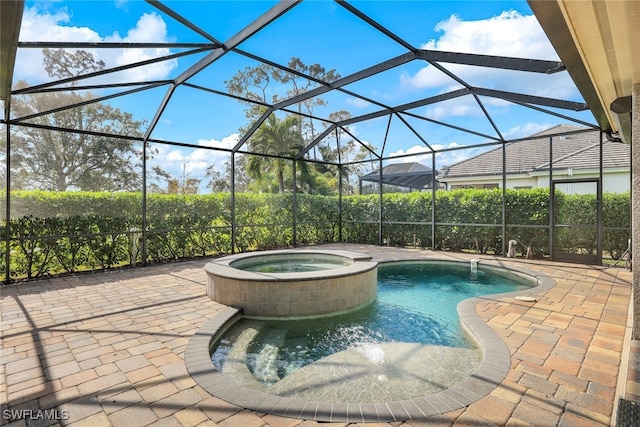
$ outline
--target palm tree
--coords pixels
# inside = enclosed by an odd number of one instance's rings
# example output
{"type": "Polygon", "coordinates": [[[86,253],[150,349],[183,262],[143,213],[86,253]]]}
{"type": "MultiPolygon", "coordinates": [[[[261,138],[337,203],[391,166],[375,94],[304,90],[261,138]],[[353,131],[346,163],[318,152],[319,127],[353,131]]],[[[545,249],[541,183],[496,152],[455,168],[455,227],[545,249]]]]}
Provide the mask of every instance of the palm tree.
{"type": "MultiPolygon", "coordinates": [[[[281,120],[277,118],[275,114],[271,114],[258,129],[250,140],[249,144],[252,152],[257,153],[269,154],[283,157],[275,157],[256,155],[250,156],[247,163],[247,174],[253,178],[260,179],[264,172],[275,173],[277,178],[279,193],[284,193],[285,189],[284,179],[285,171],[289,158],[293,158],[304,146],[304,142],[300,134],[300,120],[294,116],[288,116],[281,120]]],[[[301,173],[304,175],[307,168],[301,163],[301,173]]]]}

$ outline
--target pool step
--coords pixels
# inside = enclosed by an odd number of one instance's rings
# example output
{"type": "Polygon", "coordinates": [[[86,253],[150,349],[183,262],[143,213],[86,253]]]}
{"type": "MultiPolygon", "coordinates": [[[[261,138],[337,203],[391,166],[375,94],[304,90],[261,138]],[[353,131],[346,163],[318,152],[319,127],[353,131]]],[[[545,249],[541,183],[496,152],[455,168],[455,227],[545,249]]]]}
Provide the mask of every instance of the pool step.
{"type": "Polygon", "coordinates": [[[232,339],[233,344],[226,357],[222,369],[222,373],[231,377],[238,385],[261,390],[263,387],[254,377],[248,367],[246,362],[247,348],[260,331],[261,327],[257,324],[248,327],[244,330],[234,339],[232,339]]]}
{"type": "Polygon", "coordinates": [[[265,384],[270,385],[280,380],[277,363],[280,351],[280,346],[285,343],[286,331],[282,330],[274,329],[268,332],[263,340],[266,343],[257,356],[254,369],[254,374],[257,380],[265,384]]]}

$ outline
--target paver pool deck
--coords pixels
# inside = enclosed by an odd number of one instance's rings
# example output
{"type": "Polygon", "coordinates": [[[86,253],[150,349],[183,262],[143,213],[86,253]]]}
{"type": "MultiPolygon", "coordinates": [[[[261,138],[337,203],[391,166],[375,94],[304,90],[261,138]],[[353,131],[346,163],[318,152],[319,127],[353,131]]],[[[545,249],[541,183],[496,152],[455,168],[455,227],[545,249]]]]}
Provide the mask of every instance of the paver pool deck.
{"type": "Polygon", "coordinates": [[[505,378],[489,394],[463,408],[435,416],[387,423],[324,423],[277,416],[239,408],[207,393],[188,373],[184,358],[185,348],[200,328],[226,308],[206,297],[205,259],[91,274],[54,278],[3,287],[0,303],[1,331],[0,422],[4,425],[141,426],[260,426],[369,425],[374,426],[475,425],[593,426],[614,424],[617,397],[640,398],[637,356],[640,352],[638,343],[630,340],[629,311],[632,275],[624,269],[445,252],[360,245],[336,244],[321,247],[370,254],[376,260],[415,259],[491,260],[509,267],[518,266],[553,278],[557,284],[549,290],[533,293],[537,302],[526,302],[507,297],[486,297],[476,305],[476,313],[506,342],[511,356],[511,365],[505,378]]]}

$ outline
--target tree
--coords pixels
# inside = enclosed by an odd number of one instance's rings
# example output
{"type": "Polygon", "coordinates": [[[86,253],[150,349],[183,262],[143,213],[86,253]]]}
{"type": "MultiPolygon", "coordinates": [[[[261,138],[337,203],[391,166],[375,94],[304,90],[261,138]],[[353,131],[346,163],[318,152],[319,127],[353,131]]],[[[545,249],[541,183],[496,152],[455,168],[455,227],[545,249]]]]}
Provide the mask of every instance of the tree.
{"type": "MultiPolygon", "coordinates": [[[[343,189],[346,194],[355,194],[358,186],[358,182],[357,177],[361,176],[364,172],[364,163],[359,163],[363,160],[367,159],[375,148],[369,145],[367,149],[363,144],[356,141],[344,130],[337,128],[336,131],[327,136],[327,142],[331,141],[335,142],[335,148],[331,148],[333,144],[327,144],[320,146],[319,151],[323,160],[333,163],[338,163],[344,165],[340,171],[336,166],[325,164],[317,167],[324,174],[332,174],[335,182],[340,174],[345,185],[343,189]]],[[[348,111],[342,110],[330,114],[329,119],[334,122],[338,122],[351,118],[351,114],[348,111]]]]}
{"type": "MultiPolygon", "coordinates": [[[[290,73],[267,64],[261,64],[255,67],[247,67],[225,83],[230,93],[247,99],[245,114],[250,121],[255,121],[265,110],[265,106],[305,92],[317,85],[314,80],[305,78],[295,73],[290,73]]],[[[291,155],[296,154],[305,144],[315,138],[315,131],[312,120],[302,114],[312,115],[314,106],[325,106],[327,102],[320,97],[315,97],[297,103],[298,116],[295,128],[298,133],[297,151],[291,151],[291,155]]],[[[333,81],[341,76],[334,70],[327,71],[321,65],[315,64],[308,66],[299,59],[294,57],[290,60],[288,67],[295,71],[308,75],[318,80],[333,81]]],[[[320,182],[313,175],[313,171],[305,163],[299,162],[299,186],[309,192],[315,192],[314,185],[320,182]]],[[[254,177],[263,177],[263,173],[255,168],[262,164],[281,164],[280,171],[284,171],[284,160],[257,160],[252,158],[244,164],[248,175],[254,177]],[[253,171],[248,171],[249,167],[253,167],[253,171]]],[[[285,180],[283,176],[278,178],[278,191],[282,191],[285,180]]],[[[250,148],[255,149],[257,143],[255,138],[250,139],[255,141],[249,144],[250,148]]],[[[248,127],[240,131],[246,134],[248,127]]],[[[263,123],[262,126],[269,126],[269,123],[263,123]]],[[[277,120],[270,117],[268,120],[277,120]]]]}
{"type": "MultiPolygon", "coordinates": [[[[315,128],[311,117],[316,106],[325,107],[328,103],[323,97],[316,96],[297,103],[297,108],[301,118],[301,126],[300,130],[304,140],[308,142],[315,139],[315,128]],[[307,116],[302,115],[303,111],[307,116]]],[[[313,80],[301,77],[297,74],[286,72],[279,69],[274,69],[272,75],[277,81],[287,85],[291,84],[291,88],[287,92],[287,97],[292,97],[306,92],[317,85],[313,80]]],[[[293,57],[288,64],[288,68],[309,76],[315,79],[327,82],[331,82],[340,78],[340,74],[334,69],[328,71],[319,64],[305,65],[299,58],[293,57]]]]}
{"type": "Polygon", "coordinates": [[[147,191],[164,194],[179,194],[183,195],[188,194],[198,194],[201,179],[193,178],[186,171],[186,164],[183,164],[183,172],[181,177],[177,178],[157,165],[151,168],[149,175],[153,176],[155,181],[164,181],[166,185],[166,188],[162,188],[157,182],[147,182],[147,191]]]}
{"type": "MultiPolygon", "coordinates": [[[[44,47],[43,52],[43,64],[48,75],[52,77],[69,78],[74,77],[93,72],[102,71],[105,67],[104,61],[95,61],[91,53],[81,50],[70,52],[63,49],[53,50],[44,47]]],[[[70,85],[76,85],[73,81],[70,85]]]]}
{"type": "MultiPolygon", "coordinates": [[[[244,114],[253,122],[264,110],[264,104],[272,104],[287,98],[304,93],[316,86],[315,79],[328,82],[337,80],[340,76],[335,69],[328,71],[319,64],[306,65],[298,58],[294,57],[289,61],[288,66],[291,70],[310,76],[313,80],[302,77],[298,74],[291,73],[266,64],[261,64],[255,67],[247,67],[243,70],[236,73],[233,78],[224,82],[230,93],[248,99],[245,103],[248,107],[244,114]],[[285,88],[279,93],[275,91],[279,88],[285,88]]],[[[322,97],[314,97],[297,103],[297,112],[312,115],[314,106],[324,106],[328,103],[322,97]]],[[[299,129],[300,133],[305,135],[305,140],[315,137],[312,120],[301,116],[301,125],[299,129]]]]}
{"type": "Polygon", "coordinates": [[[182,182],[176,179],[172,179],[168,181],[167,194],[197,194],[200,183],[200,180],[195,178],[188,178],[182,182]]]}
{"type": "MultiPolygon", "coordinates": [[[[275,114],[271,114],[254,134],[249,143],[252,152],[257,153],[271,154],[279,157],[259,155],[252,155],[247,162],[247,174],[253,178],[262,179],[264,171],[275,174],[277,181],[279,194],[285,192],[285,171],[290,161],[282,157],[292,157],[304,147],[303,142],[300,136],[299,129],[300,123],[297,117],[289,116],[279,120],[275,114]]],[[[300,161],[301,173],[305,173],[307,169],[304,163],[300,161]]]]}
{"type": "MultiPolygon", "coordinates": [[[[213,193],[224,192],[231,192],[231,161],[224,162],[225,169],[224,174],[217,170],[216,165],[210,165],[206,168],[205,173],[205,177],[209,178],[209,181],[207,185],[213,193]]],[[[236,180],[236,191],[238,191],[242,185],[237,185],[239,184],[236,180]]]]}
{"type": "MultiPolygon", "coordinates": [[[[90,92],[82,94],[72,89],[76,85],[72,82],[68,91],[55,91],[22,95],[13,97],[12,112],[15,117],[23,117],[42,112],[53,111],[30,119],[26,122],[40,125],[44,127],[12,126],[12,173],[19,177],[24,187],[60,191],[74,189],[92,191],[139,190],[141,185],[141,172],[140,168],[141,144],[127,137],[141,137],[144,121],[134,120],[131,114],[101,102],[88,103],[67,109],[57,110],[62,106],[81,104],[95,98],[90,92]],[[72,132],[78,130],[95,134],[72,132]]],[[[104,62],[94,60],[90,53],[82,51],[72,53],[62,50],[43,49],[45,68],[51,77],[65,78],[78,76],[89,71],[97,71],[104,68],[104,62]]],[[[16,89],[28,87],[27,82],[21,81],[16,84],[16,89]]]]}

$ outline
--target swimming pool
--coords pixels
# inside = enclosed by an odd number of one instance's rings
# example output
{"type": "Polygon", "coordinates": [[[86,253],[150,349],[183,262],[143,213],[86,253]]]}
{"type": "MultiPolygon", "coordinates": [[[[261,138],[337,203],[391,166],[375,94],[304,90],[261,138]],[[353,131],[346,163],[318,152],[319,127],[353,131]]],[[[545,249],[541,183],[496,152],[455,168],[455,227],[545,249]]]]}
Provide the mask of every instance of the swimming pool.
{"type": "Polygon", "coordinates": [[[456,308],[461,301],[477,296],[524,290],[532,287],[537,283],[514,273],[482,266],[474,272],[467,263],[421,261],[381,263],[378,272],[378,296],[375,302],[363,308],[345,314],[308,320],[268,320],[242,319],[227,332],[213,353],[212,358],[215,367],[241,385],[276,395],[330,402],[381,402],[408,398],[441,391],[458,383],[473,373],[482,362],[482,352],[461,327],[456,308]]]}

